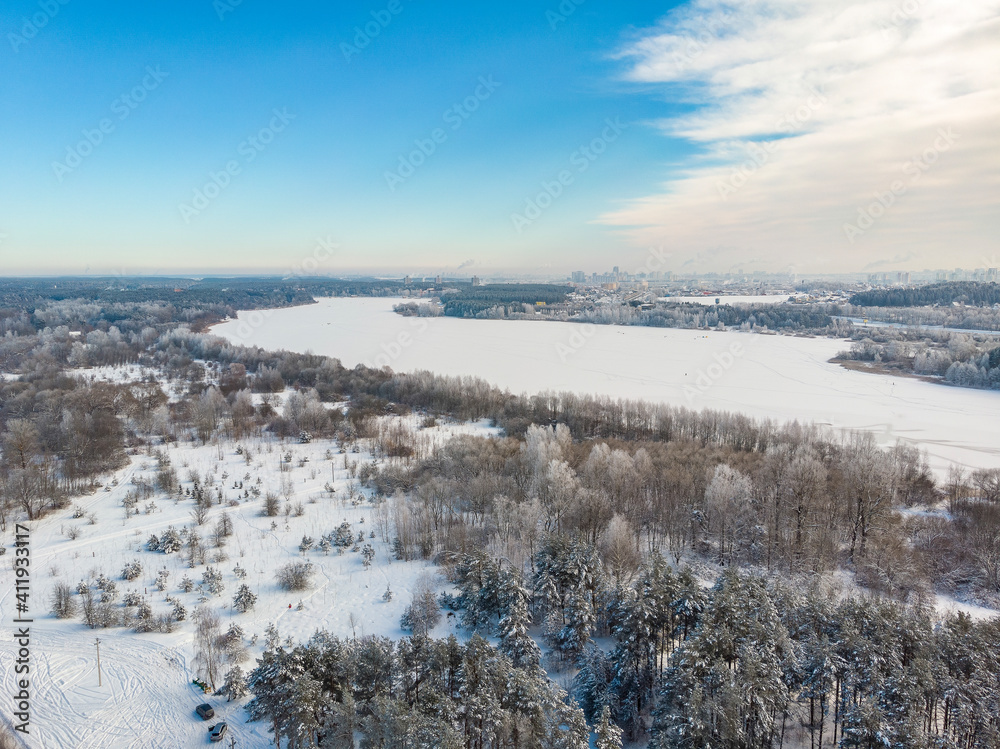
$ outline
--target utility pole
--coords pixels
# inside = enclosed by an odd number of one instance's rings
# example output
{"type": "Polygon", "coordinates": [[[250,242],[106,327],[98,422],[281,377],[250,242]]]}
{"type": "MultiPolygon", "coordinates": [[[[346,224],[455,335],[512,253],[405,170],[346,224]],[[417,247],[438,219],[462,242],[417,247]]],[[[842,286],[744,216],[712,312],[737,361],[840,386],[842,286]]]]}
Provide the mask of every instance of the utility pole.
{"type": "Polygon", "coordinates": [[[99,646],[100,642],[99,638],[95,638],[96,642],[97,654],[97,665],[99,680],[99,686],[103,685],[102,684],[101,668],[100,659],[100,653],[99,646]]]}

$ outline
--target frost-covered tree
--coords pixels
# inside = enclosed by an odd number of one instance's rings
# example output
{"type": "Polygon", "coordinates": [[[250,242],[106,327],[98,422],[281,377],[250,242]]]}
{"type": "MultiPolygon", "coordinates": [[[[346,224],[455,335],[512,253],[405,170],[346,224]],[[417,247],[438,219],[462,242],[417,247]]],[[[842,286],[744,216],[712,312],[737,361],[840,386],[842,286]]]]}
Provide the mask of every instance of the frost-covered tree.
{"type": "Polygon", "coordinates": [[[258,598],[246,584],[242,584],[239,588],[234,596],[233,603],[235,609],[241,613],[245,613],[253,609],[258,598]]]}
{"type": "Polygon", "coordinates": [[[60,582],[54,586],[51,598],[51,613],[58,618],[71,618],[76,615],[78,607],[72,590],[68,584],[60,582]]]}
{"type": "Polygon", "coordinates": [[[195,659],[199,672],[208,684],[214,686],[222,663],[224,654],[220,628],[221,623],[218,613],[206,606],[202,606],[194,612],[193,619],[195,627],[195,659]]]}
{"type": "Polygon", "coordinates": [[[693,636],[679,649],[665,675],[655,718],[652,748],[659,749],[680,746],[747,747],[766,745],[775,732],[776,722],[787,710],[791,695],[784,675],[796,665],[795,651],[785,626],[762,580],[727,571],[716,584],[709,604],[693,636]]]}
{"type": "Polygon", "coordinates": [[[224,591],[224,587],[222,573],[209,565],[203,572],[202,585],[211,595],[219,595],[224,591]]]}
{"type": "Polygon", "coordinates": [[[180,534],[174,528],[170,527],[159,540],[159,550],[166,554],[178,553],[183,547],[183,540],[180,534]]]}
{"type": "Polygon", "coordinates": [[[131,560],[124,565],[121,577],[127,581],[132,581],[140,577],[142,573],[142,564],[137,560],[131,560]]]}
{"type": "Polygon", "coordinates": [[[249,693],[246,676],[242,669],[239,665],[233,665],[227,672],[224,678],[224,682],[222,686],[215,694],[227,697],[227,701],[237,700],[241,699],[249,693]]]}
{"type": "Polygon", "coordinates": [[[348,691],[341,702],[335,702],[327,708],[322,721],[322,732],[323,736],[318,749],[355,749],[355,734],[360,728],[360,722],[358,717],[356,704],[352,694],[348,691]]]}
{"type": "Polygon", "coordinates": [[[404,611],[400,624],[403,629],[411,631],[415,637],[427,636],[431,629],[439,623],[442,617],[439,605],[430,580],[424,577],[419,579],[414,589],[411,602],[404,611]]]}
{"type": "Polygon", "coordinates": [[[504,575],[502,594],[506,609],[499,622],[497,630],[500,650],[510,658],[515,667],[532,669],[538,667],[541,657],[540,650],[528,631],[531,624],[531,617],[529,609],[530,593],[513,572],[504,575]]]}
{"type": "Polygon", "coordinates": [[[277,583],[282,589],[290,591],[298,591],[307,589],[310,585],[314,567],[312,563],[304,562],[291,562],[279,568],[276,574],[277,583]]]}
{"type": "Polygon", "coordinates": [[[233,664],[243,663],[248,657],[247,649],[244,639],[244,632],[240,626],[234,622],[221,637],[220,646],[223,652],[223,656],[228,663],[233,664]]]}
{"type": "Polygon", "coordinates": [[[610,710],[606,705],[602,711],[600,721],[595,729],[596,738],[595,743],[595,749],[622,749],[622,730],[613,723],[610,718],[610,710]]]}

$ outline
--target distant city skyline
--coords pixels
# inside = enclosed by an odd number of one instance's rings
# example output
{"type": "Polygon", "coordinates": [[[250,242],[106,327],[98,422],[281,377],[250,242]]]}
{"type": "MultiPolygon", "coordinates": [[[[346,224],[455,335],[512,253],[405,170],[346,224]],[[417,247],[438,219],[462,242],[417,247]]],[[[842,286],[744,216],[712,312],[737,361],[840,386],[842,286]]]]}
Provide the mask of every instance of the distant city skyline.
{"type": "Polygon", "coordinates": [[[800,275],[995,268],[999,264],[1000,122],[1000,1],[956,5],[937,0],[891,6],[876,0],[771,0],[735,7],[720,0],[515,3],[495,6],[386,0],[355,8],[308,2],[289,8],[230,2],[154,6],[12,0],[0,12],[7,117],[0,124],[6,178],[0,185],[0,275],[400,274],[555,277],[612,266],[678,274],[760,272],[800,275]]]}

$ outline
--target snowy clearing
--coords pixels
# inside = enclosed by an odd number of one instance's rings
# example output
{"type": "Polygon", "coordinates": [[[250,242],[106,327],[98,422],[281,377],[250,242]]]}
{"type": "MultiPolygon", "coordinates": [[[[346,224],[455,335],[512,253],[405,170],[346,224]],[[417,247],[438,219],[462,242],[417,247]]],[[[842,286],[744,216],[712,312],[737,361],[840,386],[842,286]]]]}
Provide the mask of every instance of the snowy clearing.
{"type": "MultiPolygon", "coordinates": [[[[221,571],[225,590],[217,597],[198,589],[205,565],[190,568],[183,549],[170,555],[146,550],[146,539],[170,528],[195,527],[191,497],[167,497],[159,490],[152,495],[153,509],[140,499],[137,513],[126,520],[122,501],[140,480],[152,481],[158,465],[155,456],[138,455],[94,494],[73,498],[70,506],[31,524],[31,732],[28,745],[34,749],[176,748],[208,745],[207,726],[224,719],[241,749],[272,745],[265,723],[247,723],[243,704],[204,694],[191,683],[196,674],[192,612],[203,603],[220,612],[223,632],[235,621],[245,632],[247,644],[256,636],[243,669],[249,670],[262,651],[264,630],[274,621],[282,637],[304,642],[319,628],[341,637],[372,635],[405,636],[398,623],[419,577],[437,573],[430,563],[395,561],[382,535],[374,506],[354,480],[351,466],[373,460],[370,453],[345,451],[333,440],[316,440],[308,445],[256,437],[239,442],[246,454],[237,455],[235,442],[206,445],[183,443],[165,448],[184,488],[191,489],[190,472],[197,471],[206,490],[224,495],[198,529],[208,549],[207,564],[221,571]],[[101,573],[114,580],[121,595],[133,589],[149,601],[156,616],[170,610],[166,595],[181,600],[188,615],[171,633],[137,633],[125,628],[89,629],[78,616],[60,620],[48,612],[53,586],[94,579],[101,573]],[[361,553],[311,550],[303,555],[298,548],[305,534],[318,541],[345,521],[376,549],[373,565],[365,570],[361,553]],[[279,589],[274,571],[287,562],[305,560],[316,566],[312,586],[301,593],[279,589]],[[255,608],[242,615],[232,608],[233,593],[245,582],[258,597],[255,608]],[[222,549],[213,545],[210,531],[223,513],[233,520],[233,532],[222,549]],[[281,496],[282,512],[276,517],[265,517],[261,510],[268,490],[281,496]],[[141,577],[129,583],[121,578],[124,565],[134,559],[142,563],[141,577]],[[216,718],[205,723],[195,716],[194,706],[207,701],[215,707],[216,718]],[[158,592],[155,579],[162,568],[170,572],[166,591],[158,592]],[[101,638],[102,685],[98,685],[95,639],[101,638]],[[195,582],[194,590],[185,594],[179,587],[184,575],[195,582]],[[233,572],[237,564],[247,571],[242,580],[233,572]],[[260,496],[244,496],[251,487],[259,487],[260,496]],[[382,599],[388,586],[393,591],[392,601],[382,599]],[[70,528],[80,533],[71,541],[70,528]]],[[[418,431],[437,444],[459,433],[492,434],[496,431],[482,424],[444,424],[418,431]]],[[[13,553],[8,549],[0,575],[0,609],[14,612],[13,553]]],[[[0,672],[5,693],[15,694],[14,650],[0,649],[0,672]]],[[[15,632],[9,615],[0,622],[0,637],[11,643],[15,632]]],[[[431,633],[441,638],[454,631],[454,618],[447,618],[431,633]]],[[[416,414],[404,420],[418,430],[416,414]]]]}

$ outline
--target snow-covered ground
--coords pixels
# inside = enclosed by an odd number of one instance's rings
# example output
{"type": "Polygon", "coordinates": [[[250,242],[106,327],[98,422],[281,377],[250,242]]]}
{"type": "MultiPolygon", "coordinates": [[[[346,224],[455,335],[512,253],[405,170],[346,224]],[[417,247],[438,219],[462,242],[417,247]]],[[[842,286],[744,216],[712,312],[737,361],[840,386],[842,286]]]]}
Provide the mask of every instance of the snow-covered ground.
{"type": "Polygon", "coordinates": [[[944,616],[961,612],[969,615],[972,619],[977,620],[991,619],[999,615],[996,610],[964,602],[958,601],[950,596],[939,594],[937,596],[936,611],[942,616],[944,616]]]}
{"type": "MultiPolygon", "coordinates": [[[[132,478],[153,480],[156,458],[138,454],[97,493],[72,499],[72,506],[31,524],[31,719],[29,745],[34,749],[171,749],[208,745],[207,726],[225,719],[240,748],[249,749],[271,745],[266,725],[246,722],[242,704],[203,694],[190,683],[195,674],[192,614],[199,605],[210,605],[221,614],[223,632],[235,621],[249,637],[260,637],[243,669],[248,672],[262,649],[264,630],[273,621],[283,637],[305,641],[320,627],[342,637],[373,634],[402,637],[399,621],[420,575],[437,575],[429,563],[396,561],[378,533],[375,508],[367,497],[349,500],[359,490],[348,466],[373,460],[369,453],[345,451],[332,440],[281,444],[268,438],[242,441],[251,461],[236,453],[236,444],[206,445],[183,443],[166,449],[184,487],[190,488],[189,471],[213,475],[212,494],[221,488],[225,501],[213,505],[205,524],[198,529],[208,550],[209,564],[222,572],[225,590],[218,596],[179,590],[185,574],[198,584],[206,565],[189,569],[184,552],[167,555],[145,549],[150,534],[162,535],[168,527],[194,527],[192,499],[153,494],[154,510],[144,512],[148,500],[138,500],[139,514],[126,519],[121,501],[136,488],[132,478]],[[75,588],[79,580],[92,580],[101,572],[116,581],[120,599],[130,589],[147,596],[156,615],[170,611],[166,595],[181,599],[189,617],[171,633],[138,634],[123,628],[89,630],[79,618],[60,620],[48,613],[51,592],[58,581],[75,588]],[[318,540],[346,521],[376,549],[374,564],[366,571],[360,553],[312,550],[303,555],[297,550],[304,534],[318,540]],[[289,593],[276,586],[275,570],[285,563],[304,559],[316,565],[310,590],[289,593]],[[222,550],[227,559],[210,561],[220,551],[212,545],[211,530],[223,512],[233,519],[234,532],[222,550]],[[264,517],[261,510],[267,491],[280,495],[282,506],[302,504],[305,513],[264,517]],[[243,582],[259,596],[254,609],[242,615],[232,608],[232,596],[243,582]],[[121,579],[123,566],[138,559],[143,567],[141,577],[131,583],[121,579]],[[207,701],[215,705],[216,718],[205,723],[196,717],[193,707],[207,701]],[[161,593],[154,585],[158,570],[169,570],[167,590],[161,593]],[[102,683],[98,686],[96,638],[100,637],[102,683]],[[260,487],[260,498],[242,496],[250,487],[260,487]],[[238,564],[247,571],[243,581],[233,571],[238,564]],[[382,600],[388,586],[394,594],[391,601],[382,600]],[[73,518],[76,505],[84,510],[84,517],[73,518]],[[69,529],[78,529],[79,536],[71,541],[69,529]],[[330,481],[336,493],[324,491],[330,481]]],[[[0,638],[10,644],[14,637],[14,551],[9,548],[0,567],[0,638]]],[[[445,424],[422,430],[430,442],[441,442],[458,433],[496,433],[484,424],[445,424]]],[[[14,648],[0,648],[0,679],[5,695],[15,695],[14,648]]],[[[432,634],[443,637],[454,630],[453,618],[446,618],[432,634]]],[[[406,419],[418,430],[416,415],[406,419]]]]}
{"type": "Polygon", "coordinates": [[[784,421],[816,422],[840,430],[872,431],[884,446],[902,440],[927,451],[931,465],[941,476],[953,462],[976,468],[1000,466],[1000,392],[953,388],[916,379],[850,371],[828,361],[849,344],[835,339],[635,327],[582,325],[574,323],[401,317],[390,310],[400,300],[380,298],[335,298],[296,308],[241,313],[239,319],[216,326],[212,332],[239,343],[337,356],[346,366],[366,363],[405,372],[423,369],[446,375],[475,375],[514,392],[571,391],[670,403],[697,409],[720,409],[784,421]]]}
{"type": "MultiPolygon", "coordinates": [[[[155,455],[138,454],[93,494],[72,498],[70,506],[30,524],[31,714],[29,745],[33,749],[176,748],[208,745],[207,726],[224,719],[241,749],[271,746],[266,724],[247,722],[243,704],[204,694],[190,682],[197,675],[192,616],[198,606],[210,606],[221,615],[223,632],[234,622],[244,630],[249,648],[248,672],[262,649],[265,628],[275,622],[282,636],[298,643],[322,628],[342,637],[370,635],[404,636],[398,622],[420,577],[429,576],[438,587],[445,585],[431,563],[394,561],[379,525],[389,516],[360,491],[352,469],[374,459],[363,447],[356,453],[328,439],[305,444],[255,438],[236,442],[203,445],[184,442],[164,448],[184,488],[191,489],[193,471],[211,494],[223,493],[198,531],[207,546],[208,563],[222,573],[225,590],[216,597],[198,587],[205,565],[190,568],[184,551],[168,555],[146,549],[149,534],[161,536],[167,528],[195,527],[193,498],[168,496],[158,491],[137,503],[139,513],[126,518],[122,501],[141,481],[152,481],[158,465],[155,455]],[[123,627],[93,630],[76,618],[59,620],[48,612],[53,586],[94,580],[101,572],[116,581],[120,599],[130,590],[147,597],[156,615],[170,611],[167,595],[183,602],[189,617],[169,633],[138,634],[123,627]],[[360,552],[299,551],[299,544],[306,534],[317,541],[345,521],[375,549],[374,564],[365,570],[360,552]],[[316,565],[311,588],[295,594],[278,588],[274,572],[285,563],[303,559],[316,565]],[[232,609],[232,596],[243,582],[259,597],[255,607],[243,615],[232,609]],[[223,513],[233,520],[233,533],[220,550],[212,544],[212,529],[223,513]],[[275,492],[292,511],[268,518],[262,514],[265,494],[275,492]],[[205,723],[194,716],[194,706],[207,701],[216,708],[216,718],[205,723]],[[129,583],[120,578],[124,566],[135,559],[143,565],[140,577],[129,583]],[[158,591],[155,581],[161,568],[170,572],[166,591],[158,591]],[[189,594],[179,588],[185,575],[197,584],[189,594]],[[97,672],[96,638],[101,640],[101,684],[97,672]],[[247,573],[243,580],[233,571],[239,564],[247,573]],[[387,587],[394,593],[390,602],[383,599],[387,587]]],[[[500,370],[512,377],[533,354],[544,363],[547,339],[532,339],[533,332],[562,327],[554,324],[520,325],[445,320],[445,327],[412,328],[415,338],[400,350],[417,350],[426,343],[432,351],[469,343],[469,338],[450,343],[442,331],[482,332],[493,337],[468,348],[469,358],[483,356],[491,363],[489,340],[510,356],[509,330],[522,332],[526,352],[500,370]]],[[[445,423],[423,429],[418,413],[402,418],[425,448],[460,434],[498,434],[485,423],[445,423]]],[[[14,641],[14,554],[9,547],[0,567],[0,639],[14,641]]],[[[745,340],[751,366],[756,343],[766,347],[789,339],[762,336],[718,337],[687,333],[674,339],[688,354],[719,351],[718,341],[745,340]]],[[[621,328],[596,328],[577,353],[591,361],[603,347],[617,347],[621,328]]],[[[130,367],[87,370],[81,376],[118,382],[147,377],[150,372],[130,367]]],[[[16,694],[13,647],[0,649],[0,682],[7,695],[16,694]]],[[[963,610],[978,618],[994,615],[991,610],[939,597],[938,611],[963,610]]],[[[409,328],[412,321],[389,313],[378,318],[387,334],[409,328]]],[[[455,631],[455,619],[447,616],[432,634],[439,638],[455,631]]],[[[651,337],[663,361],[675,361],[678,352],[651,337]]],[[[778,347],[764,351],[792,356],[795,350],[778,347]]],[[[598,377],[600,367],[584,368],[585,376],[598,377]]],[[[717,385],[735,387],[728,372],[717,385]]],[[[358,341],[356,328],[349,328],[351,341],[358,341]]]]}

